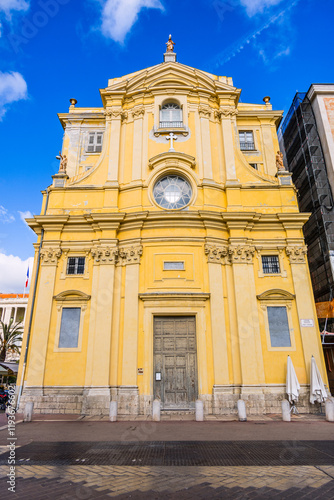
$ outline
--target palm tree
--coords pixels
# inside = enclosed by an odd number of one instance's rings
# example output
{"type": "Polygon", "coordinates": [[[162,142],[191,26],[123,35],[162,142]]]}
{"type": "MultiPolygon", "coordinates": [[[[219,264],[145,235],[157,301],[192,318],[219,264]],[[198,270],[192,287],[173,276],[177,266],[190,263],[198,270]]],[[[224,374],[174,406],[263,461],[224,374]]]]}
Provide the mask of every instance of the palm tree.
{"type": "Polygon", "coordinates": [[[13,325],[13,317],[7,324],[0,320],[1,329],[0,327],[0,362],[4,362],[6,357],[7,352],[11,352],[20,353],[20,346],[16,345],[22,341],[22,322],[19,322],[13,325]]]}

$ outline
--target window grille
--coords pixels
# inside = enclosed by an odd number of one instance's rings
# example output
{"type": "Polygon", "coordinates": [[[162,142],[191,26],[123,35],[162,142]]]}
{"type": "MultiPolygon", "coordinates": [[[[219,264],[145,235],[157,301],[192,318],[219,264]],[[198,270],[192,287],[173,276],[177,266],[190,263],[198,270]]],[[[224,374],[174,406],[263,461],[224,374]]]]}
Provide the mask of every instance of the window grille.
{"type": "Polygon", "coordinates": [[[88,141],[87,152],[95,153],[99,153],[102,151],[103,133],[101,132],[91,132],[88,137],[88,141]]]}
{"type": "Polygon", "coordinates": [[[240,149],[243,150],[255,150],[254,138],[253,133],[252,131],[239,131],[239,135],[240,149]]]}
{"type": "Polygon", "coordinates": [[[272,256],[262,256],[262,263],[263,273],[266,274],[279,274],[280,272],[279,260],[278,256],[274,255],[270,255],[272,256]]]}
{"type": "Polygon", "coordinates": [[[84,274],[85,268],[85,257],[69,257],[68,259],[67,270],[67,274],[70,275],[84,274]]]}

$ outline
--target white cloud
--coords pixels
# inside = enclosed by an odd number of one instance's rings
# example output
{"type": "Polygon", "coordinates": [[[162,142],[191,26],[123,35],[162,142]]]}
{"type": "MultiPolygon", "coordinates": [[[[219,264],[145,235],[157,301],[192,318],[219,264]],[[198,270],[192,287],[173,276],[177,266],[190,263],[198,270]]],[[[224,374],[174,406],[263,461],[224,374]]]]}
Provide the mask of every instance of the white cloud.
{"type": "Polygon", "coordinates": [[[9,104],[16,101],[28,98],[27,89],[27,85],[23,77],[20,73],[16,72],[10,72],[4,73],[0,71],[0,121],[6,112],[9,104]]]}
{"type": "Polygon", "coordinates": [[[7,209],[1,205],[0,206],[0,222],[5,223],[10,223],[15,221],[15,217],[9,213],[7,209]]]}
{"type": "Polygon", "coordinates": [[[277,5],[283,1],[284,0],[240,0],[240,2],[246,9],[247,13],[250,17],[256,14],[261,13],[266,9],[273,6],[277,5]]]}
{"type": "Polygon", "coordinates": [[[143,8],[152,8],[164,10],[164,8],[160,0],[106,0],[103,2],[102,19],[102,23],[101,28],[103,35],[114,40],[114,41],[122,43],[124,41],[125,37],[137,20],[140,12],[143,8]]]}
{"type": "Polygon", "coordinates": [[[33,264],[33,257],[23,260],[16,256],[0,253],[0,293],[23,293],[25,285],[28,266],[29,266],[29,285],[31,280],[33,264]]]}
{"type": "Polygon", "coordinates": [[[24,220],[27,218],[33,218],[33,214],[29,211],[23,211],[25,212],[18,211],[19,215],[20,213],[20,218],[22,221],[23,222],[27,225],[26,221],[24,220]]]}
{"type": "Polygon", "coordinates": [[[13,11],[26,11],[28,10],[30,6],[30,2],[26,0],[0,0],[0,11],[4,11],[7,16],[10,16],[12,10],[13,11]]]}

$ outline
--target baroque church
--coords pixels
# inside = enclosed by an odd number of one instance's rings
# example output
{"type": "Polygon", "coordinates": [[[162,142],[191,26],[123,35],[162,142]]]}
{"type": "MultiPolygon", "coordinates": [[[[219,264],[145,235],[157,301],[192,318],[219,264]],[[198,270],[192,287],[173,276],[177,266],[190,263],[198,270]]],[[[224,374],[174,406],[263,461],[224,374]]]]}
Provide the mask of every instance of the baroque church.
{"type": "Polygon", "coordinates": [[[299,410],[309,412],[310,362],[314,355],[324,381],[326,377],[302,229],[310,214],[299,213],[296,190],[281,161],[276,130],[282,117],[282,111],[273,110],[268,96],[261,105],[240,102],[241,90],[233,84],[232,78],[209,73],[178,63],[171,42],[162,63],[124,76],[110,79],[100,92],[103,106],[95,108],[79,107],[73,98],[68,112],[58,114],[64,133],[59,173],[53,176],[53,183],[44,191],[41,213],[27,221],[37,236],[34,269],[18,379],[20,405],[34,401],[34,413],[73,413],[89,415],[108,415],[110,401],[118,401],[118,415],[125,417],[151,415],[153,399],[159,399],[164,412],[193,411],[197,398],[203,401],[205,415],[236,415],[238,398],[245,399],[248,414],[277,413],[285,396],[287,357],[291,356],[301,387],[299,410]]]}

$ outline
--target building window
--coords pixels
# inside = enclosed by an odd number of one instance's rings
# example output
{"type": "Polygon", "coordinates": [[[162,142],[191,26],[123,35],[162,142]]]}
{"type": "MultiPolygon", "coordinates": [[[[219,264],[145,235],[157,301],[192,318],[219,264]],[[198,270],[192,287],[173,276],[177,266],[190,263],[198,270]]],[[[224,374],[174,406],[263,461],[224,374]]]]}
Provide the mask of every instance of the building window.
{"type": "Polygon", "coordinates": [[[11,310],[10,319],[14,321],[15,315],[15,308],[11,308],[11,310]]]}
{"type": "Polygon", "coordinates": [[[182,109],[178,104],[174,103],[166,103],[161,107],[160,114],[160,128],[176,128],[183,127],[182,113],[182,109]]]}
{"type": "Polygon", "coordinates": [[[250,163],[250,166],[256,170],[258,170],[258,167],[257,163],[250,163]]]}
{"type": "Polygon", "coordinates": [[[67,274],[69,275],[73,275],[84,274],[85,268],[85,257],[69,257],[68,259],[67,270],[67,274]]]}
{"type": "Polygon", "coordinates": [[[73,307],[63,308],[62,313],[58,348],[77,348],[78,346],[79,330],[80,324],[81,308],[73,307]]]}
{"type": "Polygon", "coordinates": [[[266,256],[262,256],[262,263],[263,273],[266,274],[280,274],[280,272],[279,257],[275,255],[268,255],[266,256]]]}
{"type": "Polygon", "coordinates": [[[16,323],[19,323],[24,321],[25,313],[26,309],[22,307],[18,307],[17,309],[16,316],[16,323]]]}
{"type": "Polygon", "coordinates": [[[103,133],[101,132],[91,132],[88,137],[88,141],[87,152],[94,153],[99,153],[102,151],[103,133]]]}
{"type": "Polygon", "coordinates": [[[155,185],[153,191],[153,195],[155,200],[157,204],[166,209],[179,209],[184,207],[189,204],[192,194],[192,190],[190,184],[183,178],[179,176],[173,175],[169,175],[159,180],[155,185]]]}
{"type": "Polygon", "coordinates": [[[272,347],[291,347],[291,342],[287,311],[286,307],[278,306],[268,306],[267,309],[269,328],[270,338],[272,347]]]}
{"type": "Polygon", "coordinates": [[[2,320],[3,313],[4,309],[2,308],[0,308],[0,320],[2,320]]]}
{"type": "Polygon", "coordinates": [[[249,150],[255,150],[254,138],[253,133],[252,131],[239,131],[239,135],[240,149],[244,151],[249,150]]]}

